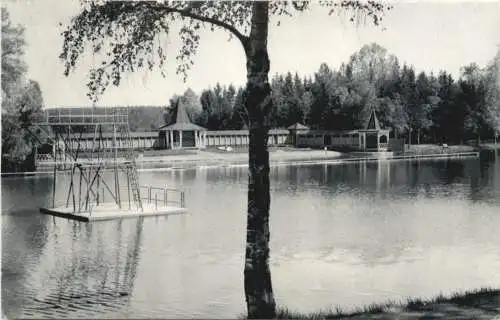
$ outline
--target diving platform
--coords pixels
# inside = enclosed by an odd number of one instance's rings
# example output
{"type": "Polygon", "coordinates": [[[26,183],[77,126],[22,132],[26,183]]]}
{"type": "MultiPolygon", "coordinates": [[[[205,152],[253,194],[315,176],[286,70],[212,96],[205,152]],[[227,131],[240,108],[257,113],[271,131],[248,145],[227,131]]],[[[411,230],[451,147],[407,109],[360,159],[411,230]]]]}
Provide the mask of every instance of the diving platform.
{"type": "Polygon", "coordinates": [[[168,215],[186,212],[184,190],[149,186],[140,186],[136,160],[137,156],[133,147],[129,125],[128,108],[115,108],[93,107],[74,109],[47,109],[36,125],[52,144],[52,154],[47,154],[44,164],[53,167],[52,204],[49,208],[40,208],[40,213],[86,222],[106,220],[168,215]],[[58,172],[70,173],[69,186],[58,187],[58,172]],[[81,143],[81,138],[84,134],[90,139],[84,147],[81,143]],[[112,171],[114,176],[104,179],[103,171],[112,171]]]}
{"type": "Polygon", "coordinates": [[[120,208],[114,203],[104,203],[90,211],[73,212],[72,208],[66,207],[65,206],[53,208],[40,208],[40,213],[73,220],[86,222],[103,221],[109,220],[145,217],[154,217],[174,215],[187,213],[187,209],[176,206],[164,205],[163,204],[143,203],[142,211],[131,208],[120,208]]]}
{"type": "MultiPolygon", "coordinates": [[[[91,197],[92,190],[89,190],[86,199],[79,196],[75,197],[72,205],[69,195],[66,204],[56,203],[50,208],[40,208],[40,213],[73,220],[87,222],[134,218],[166,216],[171,215],[187,213],[187,209],[185,205],[185,194],[183,190],[171,188],[162,188],[150,186],[139,186],[137,197],[132,196],[129,188],[128,195],[117,193],[118,199],[114,197],[113,193],[109,192],[107,194],[112,196],[114,201],[104,201],[104,197],[106,188],[101,189],[103,194],[99,193],[91,197]],[[125,196],[125,199],[121,199],[120,196],[125,196]]],[[[98,192],[95,188],[94,192],[98,192]]]]}
{"type": "Polygon", "coordinates": [[[48,126],[52,125],[67,126],[85,126],[108,125],[128,125],[128,112],[127,108],[105,108],[101,107],[95,108],[84,108],[74,109],[70,108],[66,109],[46,109],[42,111],[41,121],[37,123],[40,126],[48,126]]]}

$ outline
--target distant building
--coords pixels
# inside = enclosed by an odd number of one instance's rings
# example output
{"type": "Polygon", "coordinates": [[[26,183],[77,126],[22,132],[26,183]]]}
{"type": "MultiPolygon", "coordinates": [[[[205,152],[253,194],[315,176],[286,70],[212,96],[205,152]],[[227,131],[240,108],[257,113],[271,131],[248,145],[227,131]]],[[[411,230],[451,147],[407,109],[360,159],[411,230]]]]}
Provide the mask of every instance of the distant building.
{"type": "Polygon", "coordinates": [[[376,113],[372,110],[368,123],[365,129],[358,130],[359,136],[359,149],[366,151],[387,151],[389,144],[389,129],[381,129],[376,113]]]}
{"type": "Polygon", "coordinates": [[[290,144],[294,146],[298,145],[297,144],[297,137],[298,135],[306,132],[309,131],[309,127],[306,126],[300,123],[296,123],[288,127],[287,128],[289,132],[290,136],[290,144]]]}
{"type": "Polygon", "coordinates": [[[357,151],[365,151],[369,152],[388,151],[388,150],[397,151],[401,148],[399,140],[394,140],[391,145],[389,138],[390,130],[381,128],[377,117],[375,111],[372,111],[365,129],[342,131],[308,130],[302,128],[301,132],[297,132],[295,136],[296,141],[295,145],[298,147],[312,147],[321,148],[325,147],[333,149],[343,149],[357,151]]]}
{"type": "MultiPolygon", "coordinates": [[[[177,109],[174,121],[159,128],[158,141],[158,147],[161,149],[201,148],[224,146],[248,146],[249,142],[249,133],[248,129],[238,130],[223,130],[209,131],[202,127],[192,123],[184,105],[180,99],[177,102],[177,109]]],[[[269,131],[268,145],[273,146],[284,145],[288,143],[289,139],[289,130],[274,129],[269,131]]]]}
{"type": "Polygon", "coordinates": [[[159,128],[158,142],[159,148],[164,149],[198,148],[205,148],[206,144],[206,129],[202,127],[192,123],[187,112],[183,102],[178,98],[175,119],[172,123],[163,126],[159,128]]]}

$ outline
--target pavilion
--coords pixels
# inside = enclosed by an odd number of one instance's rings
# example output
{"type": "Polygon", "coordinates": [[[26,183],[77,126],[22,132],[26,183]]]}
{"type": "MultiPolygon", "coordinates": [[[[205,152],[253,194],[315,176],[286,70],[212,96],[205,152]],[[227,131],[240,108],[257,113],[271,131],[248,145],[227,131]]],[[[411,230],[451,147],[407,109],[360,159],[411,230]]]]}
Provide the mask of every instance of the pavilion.
{"type": "Polygon", "coordinates": [[[309,129],[310,128],[298,122],[294,124],[287,127],[288,132],[289,130],[290,136],[290,144],[294,146],[298,145],[297,144],[297,137],[298,135],[308,131],[309,129]]]}
{"type": "Polygon", "coordinates": [[[206,129],[202,127],[192,123],[190,119],[184,104],[179,98],[177,101],[176,115],[175,113],[174,121],[159,128],[159,147],[163,149],[201,148],[205,148],[206,144],[206,129]]]}
{"type": "Polygon", "coordinates": [[[367,151],[387,151],[388,147],[389,137],[389,129],[381,129],[378,119],[374,110],[372,110],[368,123],[365,129],[358,130],[359,136],[359,149],[367,151]]]}
{"type": "MultiPolygon", "coordinates": [[[[381,128],[378,119],[374,110],[372,110],[365,129],[335,131],[325,130],[307,130],[305,126],[298,124],[289,127],[290,132],[295,133],[297,147],[324,148],[328,148],[342,150],[351,150],[367,152],[387,152],[390,148],[393,152],[399,146],[392,142],[389,147],[389,136],[390,130],[381,128]]],[[[393,142],[397,141],[393,139],[393,142]]]]}

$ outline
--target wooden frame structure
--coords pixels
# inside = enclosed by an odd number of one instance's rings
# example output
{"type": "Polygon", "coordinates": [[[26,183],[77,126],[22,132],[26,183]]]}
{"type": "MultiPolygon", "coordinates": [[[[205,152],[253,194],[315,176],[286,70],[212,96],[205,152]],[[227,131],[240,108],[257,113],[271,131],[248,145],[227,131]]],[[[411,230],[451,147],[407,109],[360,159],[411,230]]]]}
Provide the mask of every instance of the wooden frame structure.
{"type": "Polygon", "coordinates": [[[125,173],[128,205],[127,209],[142,212],[143,208],[138,179],[134,150],[131,144],[130,133],[128,121],[128,110],[124,108],[100,108],[94,107],[87,110],[81,109],[76,112],[70,109],[65,112],[59,109],[45,111],[42,121],[37,124],[52,142],[53,150],[53,166],[52,207],[56,209],[57,177],[59,171],[70,172],[70,185],[65,198],[65,207],[72,213],[88,212],[90,216],[93,209],[104,203],[106,192],[116,206],[117,210],[121,210],[123,205],[120,178],[120,172],[125,173]],[[75,138],[79,133],[80,137],[85,132],[93,132],[92,149],[83,151],[80,145],[81,139],[75,138]],[[111,146],[103,144],[103,132],[111,131],[113,136],[111,146]],[[113,183],[108,183],[103,177],[104,171],[113,171],[113,183]]]}

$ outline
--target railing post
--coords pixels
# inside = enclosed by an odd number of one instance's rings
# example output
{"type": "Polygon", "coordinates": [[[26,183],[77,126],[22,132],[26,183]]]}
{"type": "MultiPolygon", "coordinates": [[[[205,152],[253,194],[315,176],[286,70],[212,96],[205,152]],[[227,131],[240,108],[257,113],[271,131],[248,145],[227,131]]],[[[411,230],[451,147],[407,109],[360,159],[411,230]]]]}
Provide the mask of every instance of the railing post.
{"type": "Polygon", "coordinates": [[[148,189],[148,200],[150,204],[151,202],[151,193],[152,189],[151,191],[151,185],[148,189]]]}
{"type": "Polygon", "coordinates": [[[155,191],[155,210],[157,210],[157,194],[155,191]]]}
{"type": "Polygon", "coordinates": [[[167,201],[167,194],[168,190],[166,189],[164,189],[164,204],[166,208],[168,202],[167,201]]]}
{"type": "Polygon", "coordinates": [[[127,170],[127,188],[128,196],[129,210],[131,210],[131,202],[130,185],[130,179],[129,170],[127,170]]]}

